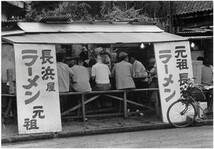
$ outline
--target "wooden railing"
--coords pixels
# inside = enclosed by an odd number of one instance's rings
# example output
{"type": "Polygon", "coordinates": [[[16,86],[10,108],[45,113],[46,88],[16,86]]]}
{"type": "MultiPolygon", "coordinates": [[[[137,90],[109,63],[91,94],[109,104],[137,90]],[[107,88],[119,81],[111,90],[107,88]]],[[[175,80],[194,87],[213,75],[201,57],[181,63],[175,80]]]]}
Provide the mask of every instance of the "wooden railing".
{"type": "MultiPolygon", "coordinates": [[[[73,111],[81,108],[82,114],[81,116],[83,121],[85,121],[87,117],[86,112],[86,107],[85,109],[86,104],[87,104],[95,100],[101,96],[103,96],[103,95],[112,99],[118,100],[122,102],[123,104],[123,117],[126,118],[127,118],[127,104],[130,104],[145,108],[155,111],[155,109],[146,105],[144,105],[140,103],[138,103],[129,99],[127,99],[127,93],[134,92],[153,91],[157,91],[160,89],[156,88],[144,88],[146,89],[141,89],[123,90],[117,90],[99,91],[81,92],[73,92],[59,93],[60,96],[69,96],[76,95],[82,97],[77,99],[80,101],[76,106],[72,107],[65,111],[61,113],[62,116],[66,116],[67,115],[71,112],[73,111]],[[122,98],[120,95],[119,97],[114,94],[116,93],[120,93],[122,94],[122,98]],[[89,99],[87,95],[89,95],[91,96],[89,99]]],[[[12,103],[12,99],[16,97],[16,95],[6,94],[2,94],[2,97],[11,97],[8,99],[10,99],[9,103],[11,104],[12,103]]],[[[11,107],[9,104],[7,110],[5,114],[9,114],[8,113],[11,107]]],[[[105,114],[110,116],[112,115],[110,114],[105,114]]]]}

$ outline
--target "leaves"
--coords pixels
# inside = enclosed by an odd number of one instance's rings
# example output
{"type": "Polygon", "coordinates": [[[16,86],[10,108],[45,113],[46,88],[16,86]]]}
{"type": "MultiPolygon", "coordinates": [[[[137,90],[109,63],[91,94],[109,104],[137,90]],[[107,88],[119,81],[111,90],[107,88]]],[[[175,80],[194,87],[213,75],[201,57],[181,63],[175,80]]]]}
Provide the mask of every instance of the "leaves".
{"type": "Polygon", "coordinates": [[[168,13],[169,3],[168,1],[102,1],[98,2],[94,1],[34,1],[28,2],[27,9],[27,13],[26,17],[28,21],[38,21],[41,17],[52,16],[68,15],[75,21],[89,21],[97,19],[102,20],[124,21],[125,20],[136,19],[140,20],[151,21],[151,19],[149,18],[166,17],[168,13]]]}

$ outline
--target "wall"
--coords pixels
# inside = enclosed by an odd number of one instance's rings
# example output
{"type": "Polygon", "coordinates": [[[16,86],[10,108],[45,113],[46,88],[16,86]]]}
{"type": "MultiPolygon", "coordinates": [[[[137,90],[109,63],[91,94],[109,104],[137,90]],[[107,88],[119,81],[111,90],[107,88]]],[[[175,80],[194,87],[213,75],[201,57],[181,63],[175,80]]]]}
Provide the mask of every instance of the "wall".
{"type": "Polygon", "coordinates": [[[200,50],[196,51],[191,51],[191,56],[192,60],[197,60],[197,59],[199,56],[204,57],[204,51],[200,50]]]}
{"type": "Polygon", "coordinates": [[[2,78],[1,78],[3,82],[6,82],[7,80],[7,69],[14,69],[15,71],[15,60],[14,53],[14,49],[13,45],[7,44],[8,43],[3,43],[2,46],[2,58],[1,56],[2,60],[2,67],[1,71],[2,75],[2,78]]]}

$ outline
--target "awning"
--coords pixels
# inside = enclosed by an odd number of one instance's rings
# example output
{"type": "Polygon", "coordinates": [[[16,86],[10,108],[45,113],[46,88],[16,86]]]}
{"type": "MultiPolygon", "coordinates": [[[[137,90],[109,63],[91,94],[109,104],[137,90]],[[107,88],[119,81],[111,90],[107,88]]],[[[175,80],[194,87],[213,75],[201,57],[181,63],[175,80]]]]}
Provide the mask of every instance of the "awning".
{"type": "Polygon", "coordinates": [[[212,39],[214,37],[212,36],[187,36],[188,39],[212,39]]]}
{"type": "Polygon", "coordinates": [[[26,33],[25,32],[21,30],[13,30],[11,31],[2,31],[1,34],[3,36],[14,35],[18,35],[26,33]]]}
{"type": "Polygon", "coordinates": [[[21,29],[27,33],[58,33],[56,32],[66,33],[70,32],[75,33],[87,33],[110,32],[115,32],[119,33],[128,32],[132,33],[137,32],[147,32],[145,33],[152,32],[162,32],[164,31],[154,25],[134,25],[126,23],[118,23],[116,22],[112,24],[107,23],[101,24],[80,23],[76,23],[76,22],[67,24],[63,23],[53,24],[33,22],[19,22],[18,25],[21,29]]]}
{"type": "Polygon", "coordinates": [[[129,43],[152,42],[164,42],[181,41],[188,40],[188,38],[179,36],[172,34],[164,32],[159,32],[161,33],[48,33],[32,34],[28,34],[13,36],[8,36],[2,37],[4,41],[5,40],[11,43],[33,44],[93,44],[95,43],[100,44],[104,44],[125,43],[129,43]]]}

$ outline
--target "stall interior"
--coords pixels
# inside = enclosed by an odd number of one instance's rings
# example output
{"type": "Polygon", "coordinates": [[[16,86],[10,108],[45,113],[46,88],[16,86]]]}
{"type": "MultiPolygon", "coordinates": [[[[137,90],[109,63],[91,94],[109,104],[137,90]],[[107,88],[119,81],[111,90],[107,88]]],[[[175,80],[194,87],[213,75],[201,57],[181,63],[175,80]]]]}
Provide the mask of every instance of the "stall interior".
{"type": "MultiPolygon", "coordinates": [[[[64,62],[70,67],[72,67],[75,61],[76,65],[82,66],[87,68],[91,77],[91,71],[92,67],[97,61],[97,55],[104,53],[105,57],[103,63],[107,65],[111,73],[112,72],[114,65],[120,61],[119,55],[123,52],[127,53],[129,57],[128,63],[131,63],[130,59],[132,56],[143,65],[147,73],[147,77],[133,77],[134,82],[137,89],[158,88],[157,74],[151,74],[150,71],[156,66],[155,62],[154,47],[152,43],[139,43],[123,44],[117,43],[119,44],[92,44],[76,45],[78,44],[70,45],[56,45],[56,53],[64,53],[65,57],[64,58],[64,62]]],[[[136,102],[147,106],[156,109],[155,111],[148,111],[149,114],[153,114],[157,116],[161,116],[160,109],[160,100],[158,91],[148,91],[146,90],[141,92],[129,93],[127,96],[127,98],[136,102]]],[[[101,113],[110,112],[114,112],[121,108],[121,102],[116,100],[110,99],[105,96],[101,96],[96,100],[93,101],[89,104],[87,104],[87,112],[96,114],[101,113]]],[[[64,98],[63,100],[67,102],[60,103],[66,106],[60,108],[64,110],[61,112],[68,110],[70,106],[75,106],[79,102],[73,97],[74,100],[70,100],[70,96],[67,101],[64,98]]],[[[140,108],[134,105],[128,106],[128,111],[135,111],[139,113],[139,111],[145,111],[149,108],[140,108]]],[[[111,86],[109,90],[117,90],[116,84],[115,77],[112,75],[110,75],[110,82],[111,86]]],[[[90,84],[93,90],[94,90],[93,86],[97,83],[90,79],[90,84]]],[[[122,93],[116,93],[118,97],[122,97],[122,93]]],[[[88,99],[93,96],[88,95],[88,99]]],[[[71,86],[71,91],[73,91],[71,86]]],[[[73,113],[75,115],[77,114],[73,113]]]]}
{"type": "MultiPolygon", "coordinates": [[[[143,91],[133,92],[127,92],[127,99],[133,102],[141,104],[140,106],[137,104],[127,104],[128,112],[132,112],[138,114],[143,112],[144,116],[148,113],[149,116],[154,115],[160,118],[161,116],[160,102],[157,79],[157,75],[154,70],[153,74],[149,72],[155,68],[154,47],[152,43],[118,43],[116,44],[56,44],[56,55],[60,52],[63,56],[63,62],[67,64],[71,68],[74,64],[85,67],[88,71],[89,77],[89,82],[93,92],[94,91],[95,81],[91,79],[91,72],[92,66],[97,63],[97,55],[104,54],[104,59],[103,63],[107,65],[110,73],[112,71],[115,65],[120,62],[120,53],[127,53],[129,57],[128,63],[131,64],[130,60],[130,56],[134,57],[138,61],[144,66],[147,73],[147,77],[133,77],[133,80],[137,89],[143,89],[143,91]],[[149,88],[156,88],[156,90],[149,90],[149,88]]],[[[93,114],[93,115],[105,113],[112,113],[119,112],[120,114],[124,112],[122,102],[124,97],[124,92],[118,91],[116,84],[115,77],[111,74],[109,78],[111,87],[107,89],[113,91],[108,95],[105,94],[105,89],[102,94],[100,93],[87,94],[87,98],[91,101],[85,101],[89,104],[86,104],[86,114],[93,114]]],[[[2,111],[3,117],[11,116],[16,117],[17,110],[16,105],[15,94],[15,75],[14,62],[10,62],[11,66],[6,68],[10,68],[5,75],[7,78],[3,83],[2,90],[2,94],[7,94],[12,96],[7,96],[3,97],[3,102],[2,111]],[[11,100],[7,100],[8,97],[11,100]]],[[[77,92],[73,88],[73,82],[70,82],[70,88],[69,92],[74,92],[74,94],[70,94],[62,97],[60,96],[60,107],[62,115],[62,118],[66,118],[68,116],[74,117],[82,114],[81,111],[79,98],[81,98],[77,92]],[[77,93],[75,96],[75,92],[77,93]]],[[[10,45],[11,52],[14,50],[12,45],[10,45]]]]}

